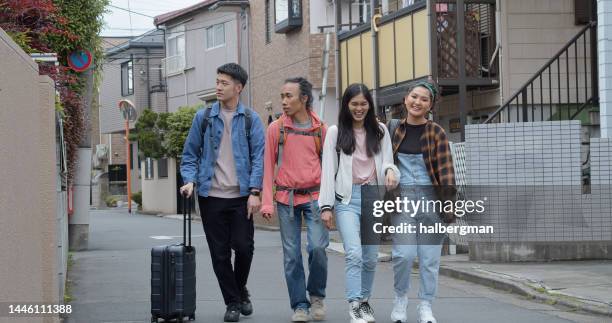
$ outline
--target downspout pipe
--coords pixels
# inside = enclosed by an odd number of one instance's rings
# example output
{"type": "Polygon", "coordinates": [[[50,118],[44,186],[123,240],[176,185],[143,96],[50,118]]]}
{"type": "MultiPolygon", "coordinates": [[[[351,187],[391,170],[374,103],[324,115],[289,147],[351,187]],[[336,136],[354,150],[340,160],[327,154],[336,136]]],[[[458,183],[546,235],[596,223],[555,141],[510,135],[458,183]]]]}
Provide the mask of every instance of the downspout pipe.
{"type": "Polygon", "coordinates": [[[339,110],[341,107],[341,78],[342,80],[340,61],[340,43],[338,39],[339,29],[341,18],[341,5],[340,0],[334,0],[334,7],[335,17],[334,22],[335,38],[335,49],[334,53],[335,65],[335,82],[336,102],[336,106],[339,110]]]}
{"type": "Polygon", "coordinates": [[[377,1],[375,0],[370,0],[370,14],[371,28],[370,28],[372,35],[372,69],[373,69],[372,89],[371,90],[376,113],[376,115],[379,115],[378,106],[378,76],[379,72],[377,63],[379,54],[377,43],[378,44],[377,38],[378,40],[377,32],[375,26],[374,15],[375,17],[374,11],[376,7],[377,1]]]}
{"type": "Polygon", "coordinates": [[[150,56],[149,47],[145,48],[146,56],[146,62],[147,92],[147,107],[148,109],[152,109],[151,104],[152,100],[151,99],[151,93],[150,74],[150,56]]]}
{"type": "Polygon", "coordinates": [[[501,20],[501,0],[496,0],[496,13],[495,17],[496,21],[496,39],[498,50],[498,62],[499,96],[499,107],[503,106],[504,102],[504,96],[503,94],[504,90],[503,85],[504,87],[503,60],[503,49],[502,45],[501,20]]]}

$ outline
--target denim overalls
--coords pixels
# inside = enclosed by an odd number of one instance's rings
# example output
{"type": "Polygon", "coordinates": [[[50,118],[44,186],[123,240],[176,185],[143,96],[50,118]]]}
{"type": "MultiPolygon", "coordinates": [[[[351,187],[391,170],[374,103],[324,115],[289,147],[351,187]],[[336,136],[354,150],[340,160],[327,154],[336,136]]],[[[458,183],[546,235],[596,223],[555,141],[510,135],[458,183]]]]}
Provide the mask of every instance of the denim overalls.
{"type": "MultiPolygon", "coordinates": [[[[441,247],[444,235],[419,234],[419,225],[430,226],[442,222],[438,214],[432,210],[425,212],[418,211],[413,217],[408,212],[392,216],[392,225],[409,224],[416,226],[416,234],[394,234],[393,239],[393,247],[392,252],[394,271],[394,289],[397,296],[404,296],[408,292],[410,284],[410,276],[414,259],[418,254],[421,286],[418,296],[422,300],[431,302],[435,296],[437,287],[438,273],[441,251],[441,247]]],[[[431,181],[422,154],[410,154],[398,153],[399,167],[401,175],[400,182],[402,199],[406,198],[410,200],[421,200],[423,204],[428,200],[436,200],[431,181]]]]}

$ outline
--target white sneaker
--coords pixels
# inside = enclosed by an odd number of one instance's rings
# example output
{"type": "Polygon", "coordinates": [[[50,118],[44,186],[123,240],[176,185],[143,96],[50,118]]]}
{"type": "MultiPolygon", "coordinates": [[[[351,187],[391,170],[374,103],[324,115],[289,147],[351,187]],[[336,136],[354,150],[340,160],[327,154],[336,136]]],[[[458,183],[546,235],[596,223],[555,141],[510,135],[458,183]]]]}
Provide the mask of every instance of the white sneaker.
{"type": "Polygon", "coordinates": [[[315,296],[310,296],[310,301],[311,305],[310,312],[313,320],[316,321],[320,321],[325,320],[326,313],[326,309],[323,300],[323,298],[315,296]]]}
{"type": "Polygon", "coordinates": [[[310,317],[308,311],[305,309],[301,308],[297,308],[292,316],[291,321],[294,322],[304,323],[310,321],[310,317]]]}
{"type": "Polygon", "coordinates": [[[405,295],[400,297],[398,296],[395,297],[393,309],[391,315],[391,320],[395,323],[399,323],[408,321],[407,320],[407,311],[408,299],[407,295],[405,295]]]}
{"type": "Polygon", "coordinates": [[[437,322],[433,315],[431,307],[431,303],[427,301],[422,301],[417,308],[418,318],[418,323],[437,323],[437,322]]]}
{"type": "Polygon", "coordinates": [[[374,317],[374,312],[372,308],[369,304],[367,300],[365,300],[360,303],[360,308],[362,316],[362,318],[368,322],[368,323],[372,323],[376,321],[374,317]]]}
{"type": "Polygon", "coordinates": [[[361,306],[360,308],[361,303],[357,301],[353,301],[351,303],[350,301],[349,312],[350,319],[351,317],[350,323],[369,323],[362,317],[361,306]]]}

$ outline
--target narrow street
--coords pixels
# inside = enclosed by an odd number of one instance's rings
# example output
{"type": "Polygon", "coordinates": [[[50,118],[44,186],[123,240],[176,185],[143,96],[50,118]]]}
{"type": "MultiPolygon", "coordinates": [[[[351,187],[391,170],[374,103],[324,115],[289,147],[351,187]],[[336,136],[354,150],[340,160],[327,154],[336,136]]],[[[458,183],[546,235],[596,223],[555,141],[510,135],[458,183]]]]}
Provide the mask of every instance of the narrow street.
{"type": "MultiPolygon", "coordinates": [[[[91,218],[89,250],[73,254],[74,263],[68,276],[72,283],[72,304],[74,311],[67,321],[72,323],[91,322],[150,322],[150,247],[181,240],[182,226],[179,220],[143,215],[130,215],[123,209],[91,211],[91,218]]],[[[554,307],[525,300],[516,296],[466,282],[440,276],[439,297],[434,304],[434,312],[439,322],[539,322],[604,322],[604,318],[567,312],[554,307]]],[[[249,284],[255,311],[251,317],[242,317],[240,322],[261,323],[288,322],[291,313],[282,266],[282,251],[278,232],[257,231],[255,256],[249,284]]],[[[195,221],[193,228],[193,239],[197,252],[197,289],[198,295],[196,321],[208,323],[221,322],[225,307],[213,272],[201,224],[195,221]]],[[[327,304],[328,308],[327,322],[347,322],[347,305],[343,298],[344,290],[343,255],[330,251],[327,304]]],[[[388,322],[393,300],[392,287],[393,277],[391,263],[379,263],[377,270],[372,305],[376,312],[377,322],[388,322]]],[[[416,287],[410,293],[409,322],[416,322],[416,287]]],[[[413,273],[413,286],[418,286],[418,274],[413,273]]]]}

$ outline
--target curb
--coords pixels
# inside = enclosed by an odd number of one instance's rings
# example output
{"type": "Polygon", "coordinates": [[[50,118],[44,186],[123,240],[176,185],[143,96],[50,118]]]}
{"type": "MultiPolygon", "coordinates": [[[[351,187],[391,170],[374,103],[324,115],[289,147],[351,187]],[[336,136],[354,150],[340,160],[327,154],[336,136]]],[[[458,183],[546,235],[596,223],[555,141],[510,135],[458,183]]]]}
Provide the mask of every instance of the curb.
{"type": "Polygon", "coordinates": [[[583,301],[578,298],[563,294],[554,295],[548,294],[552,291],[546,289],[543,293],[535,289],[543,287],[539,286],[524,283],[480,273],[470,272],[454,268],[448,267],[441,263],[439,273],[445,276],[481,285],[499,290],[506,291],[551,305],[560,306],[573,310],[581,311],[593,314],[612,317],[612,307],[607,308],[603,306],[592,305],[583,301]]]}
{"type": "MultiPolygon", "coordinates": [[[[446,266],[442,262],[438,273],[444,276],[452,278],[466,281],[487,287],[512,293],[534,300],[551,305],[564,307],[573,310],[599,315],[612,317],[612,305],[608,308],[584,302],[578,298],[563,294],[551,295],[551,291],[547,289],[543,292],[536,290],[543,287],[538,285],[532,285],[486,274],[463,270],[446,266]]],[[[329,250],[341,254],[345,254],[341,243],[330,242],[329,250]]],[[[390,262],[392,259],[390,254],[379,252],[378,259],[379,262],[390,262]]],[[[418,261],[415,259],[413,267],[418,269],[418,261]]]]}

